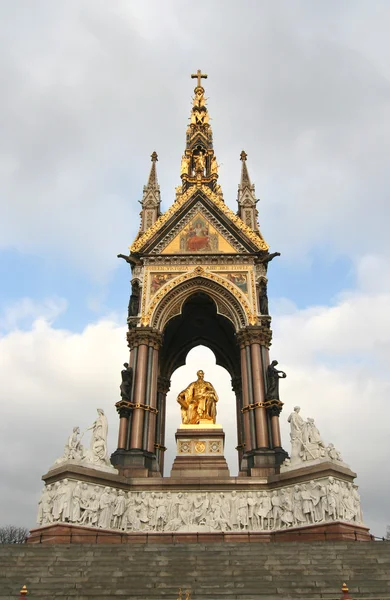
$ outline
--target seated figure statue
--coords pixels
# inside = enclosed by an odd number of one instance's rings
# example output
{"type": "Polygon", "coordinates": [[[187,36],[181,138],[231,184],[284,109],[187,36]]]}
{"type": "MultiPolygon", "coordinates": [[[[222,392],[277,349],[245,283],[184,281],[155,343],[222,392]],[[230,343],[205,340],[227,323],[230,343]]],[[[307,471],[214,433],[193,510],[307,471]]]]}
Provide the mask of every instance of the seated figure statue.
{"type": "Polygon", "coordinates": [[[198,424],[203,420],[209,421],[215,424],[216,420],[216,404],[218,401],[218,396],[212,384],[204,380],[204,372],[200,369],[197,373],[198,378],[197,381],[193,382],[184,390],[178,395],[177,400],[181,407],[182,424],[198,424]]]}

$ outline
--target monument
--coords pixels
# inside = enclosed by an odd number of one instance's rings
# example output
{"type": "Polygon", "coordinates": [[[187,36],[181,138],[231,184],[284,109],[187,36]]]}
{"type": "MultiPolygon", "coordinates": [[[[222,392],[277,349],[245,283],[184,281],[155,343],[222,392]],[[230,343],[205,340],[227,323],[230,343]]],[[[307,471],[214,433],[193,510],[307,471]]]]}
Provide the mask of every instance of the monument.
{"type": "Polygon", "coordinates": [[[364,523],[354,474],[332,443],[324,443],[313,417],[303,419],[297,406],[288,418],[291,430],[291,456],[282,445],[279,421],[283,405],[283,379],[287,376],[270,357],[272,334],[267,292],[268,265],[279,253],[271,252],[259,229],[256,192],[249,176],[246,153],[242,151],[237,214],[226,205],[220,184],[207,105],[202,82],[207,76],[199,71],[191,77],[197,79],[180,172],[181,184],[169,209],[162,214],[157,172],[157,154],[153,151],[150,175],[143,192],[140,228],[128,254],[120,254],[131,270],[131,293],[128,307],[127,338],[131,356],[123,366],[116,407],[119,418],[118,446],[108,459],[107,440],[107,421],[102,408],[91,428],[89,447],[83,447],[78,426],[71,432],[63,454],[43,477],[45,483],[38,509],[38,527],[31,532],[29,542],[68,541],[67,534],[77,541],[126,539],[137,542],[152,537],[158,541],[230,541],[302,539],[305,533],[320,539],[370,539],[364,523]],[[164,472],[164,452],[171,441],[165,437],[166,399],[173,372],[184,363],[189,350],[201,344],[213,350],[217,363],[229,372],[236,399],[238,477],[231,477],[224,455],[224,398],[219,398],[217,382],[209,382],[202,368],[184,390],[174,390],[182,422],[176,433],[176,456],[169,476],[164,472]]]}

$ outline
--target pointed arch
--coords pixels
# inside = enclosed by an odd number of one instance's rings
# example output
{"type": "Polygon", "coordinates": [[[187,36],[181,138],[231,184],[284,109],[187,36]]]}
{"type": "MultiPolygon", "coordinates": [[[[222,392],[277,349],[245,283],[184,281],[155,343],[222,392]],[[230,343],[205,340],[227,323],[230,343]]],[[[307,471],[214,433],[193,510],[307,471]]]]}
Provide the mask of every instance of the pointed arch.
{"type": "Polygon", "coordinates": [[[154,328],[162,331],[170,319],[181,314],[184,303],[188,298],[196,292],[203,292],[213,300],[216,306],[218,314],[227,318],[231,321],[236,331],[248,325],[248,319],[245,310],[237,298],[225,287],[218,282],[202,276],[198,276],[185,281],[174,287],[168,292],[163,297],[157,305],[152,315],[150,325],[154,328]]]}

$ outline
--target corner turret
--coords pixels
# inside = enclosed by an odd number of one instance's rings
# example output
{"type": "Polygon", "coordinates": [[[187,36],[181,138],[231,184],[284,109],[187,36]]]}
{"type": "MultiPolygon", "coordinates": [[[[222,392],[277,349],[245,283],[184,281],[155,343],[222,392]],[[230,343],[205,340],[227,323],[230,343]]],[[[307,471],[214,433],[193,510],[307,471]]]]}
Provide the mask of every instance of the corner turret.
{"type": "Polygon", "coordinates": [[[247,158],[247,155],[244,150],[240,153],[240,158],[242,162],[241,179],[238,189],[238,196],[237,200],[238,204],[238,214],[246,225],[250,227],[255,231],[259,231],[258,218],[258,212],[256,207],[257,201],[255,194],[255,186],[251,182],[248,171],[246,162],[247,158]]]}
{"type": "Polygon", "coordinates": [[[158,154],[154,151],[151,155],[152,165],[147,185],[143,189],[143,197],[141,202],[142,208],[140,215],[141,219],[140,233],[144,232],[155,223],[161,213],[160,205],[161,207],[160,188],[157,178],[156,162],[158,161],[158,154]]]}

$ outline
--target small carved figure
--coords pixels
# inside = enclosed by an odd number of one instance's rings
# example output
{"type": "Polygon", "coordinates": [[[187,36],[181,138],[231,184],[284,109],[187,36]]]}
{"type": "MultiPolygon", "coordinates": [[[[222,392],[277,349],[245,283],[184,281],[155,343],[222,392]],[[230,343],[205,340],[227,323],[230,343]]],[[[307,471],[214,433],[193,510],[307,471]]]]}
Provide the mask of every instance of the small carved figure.
{"type": "Polygon", "coordinates": [[[259,293],[259,297],[260,313],[263,315],[269,315],[268,299],[267,290],[267,283],[263,281],[260,285],[259,293]]]}
{"type": "Polygon", "coordinates": [[[106,529],[110,527],[111,516],[111,512],[110,508],[112,499],[111,500],[110,487],[105,487],[103,492],[100,498],[99,505],[100,513],[98,521],[98,527],[106,529]]]}
{"type": "Polygon", "coordinates": [[[215,423],[216,419],[216,404],[218,401],[218,396],[212,384],[204,380],[204,372],[200,369],[197,373],[198,379],[190,385],[178,395],[177,400],[181,407],[182,422],[185,424],[199,424],[201,420],[207,420],[215,423]]]}
{"type": "Polygon", "coordinates": [[[132,266],[134,266],[136,263],[134,259],[128,255],[120,254],[118,254],[117,257],[120,258],[124,259],[126,262],[132,266]]]}
{"type": "Polygon", "coordinates": [[[267,400],[279,400],[279,379],[286,378],[286,373],[280,370],[276,369],[276,364],[277,366],[279,361],[273,360],[268,367],[267,372],[267,391],[266,396],[267,400]]]}
{"type": "Polygon", "coordinates": [[[98,415],[97,419],[94,422],[87,430],[92,430],[92,434],[90,444],[90,448],[86,455],[86,459],[93,463],[106,465],[110,464],[107,453],[107,443],[108,423],[105,415],[103,409],[97,409],[98,415]]]}
{"type": "Polygon", "coordinates": [[[204,174],[205,164],[205,160],[204,153],[202,152],[198,152],[200,153],[194,156],[195,172],[204,174]]]}
{"type": "Polygon", "coordinates": [[[123,400],[130,401],[131,399],[131,392],[133,376],[133,370],[127,362],[122,365],[125,367],[121,372],[122,381],[120,385],[120,394],[123,400]]]}
{"type": "Polygon", "coordinates": [[[72,497],[71,510],[70,521],[76,523],[80,521],[81,517],[81,483],[77,482],[76,486],[74,487],[72,497]]]}
{"type": "Polygon", "coordinates": [[[72,433],[69,437],[67,442],[64,448],[63,456],[56,460],[54,464],[60,464],[69,460],[81,460],[84,453],[84,449],[81,443],[82,435],[80,437],[80,430],[78,426],[74,426],[72,433]]]}
{"type": "Polygon", "coordinates": [[[139,311],[140,297],[140,289],[138,281],[134,281],[132,284],[132,291],[129,302],[128,309],[128,316],[130,317],[137,316],[139,311]]]}
{"type": "Polygon", "coordinates": [[[281,255],[280,252],[275,252],[273,253],[264,255],[266,256],[262,258],[261,261],[264,264],[266,264],[273,260],[273,258],[274,258],[281,255]]]}
{"type": "Polygon", "coordinates": [[[181,175],[188,175],[189,170],[190,158],[185,155],[182,156],[181,165],[181,175]]]}
{"type": "Polygon", "coordinates": [[[118,495],[115,502],[113,513],[113,528],[121,529],[123,516],[126,508],[126,502],[125,493],[123,490],[119,490],[118,495]]]}
{"type": "Polygon", "coordinates": [[[218,165],[217,160],[215,155],[213,155],[211,160],[210,171],[211,174],[217,174],[218,172],[218,165]]]}
{"type": "Polygon", "coordinates": [[[339,462],[343,462],[340,452],[335,448],[333,443],[329,443],[326,449],[328,455],[330,459],[339,462]]]}
{"type": "Polygon", "coordinates": [[[302,432],[302,445],[301,456],[304,461],[316,459],[321,457],[321,450],[326,448],[322,440],[318,429],[315,424],[314,419],[308,418],[303,427],[302,432]]]}

